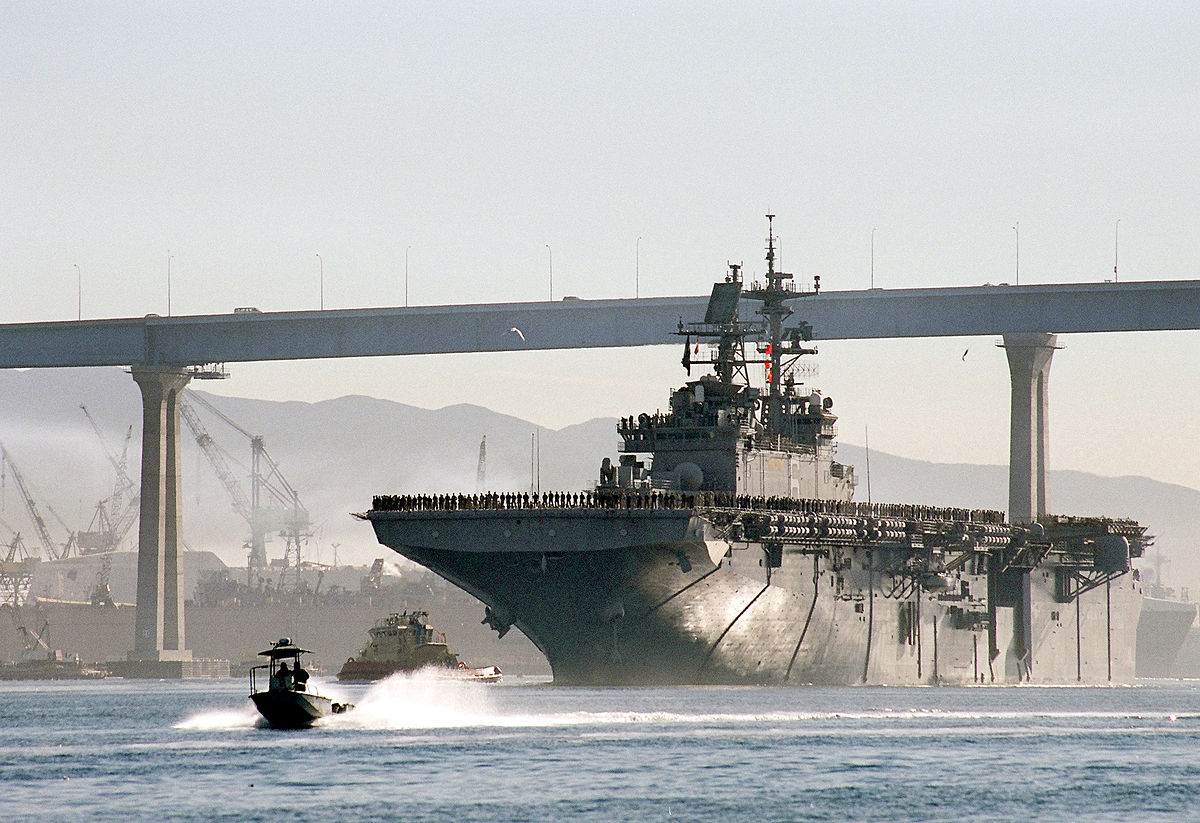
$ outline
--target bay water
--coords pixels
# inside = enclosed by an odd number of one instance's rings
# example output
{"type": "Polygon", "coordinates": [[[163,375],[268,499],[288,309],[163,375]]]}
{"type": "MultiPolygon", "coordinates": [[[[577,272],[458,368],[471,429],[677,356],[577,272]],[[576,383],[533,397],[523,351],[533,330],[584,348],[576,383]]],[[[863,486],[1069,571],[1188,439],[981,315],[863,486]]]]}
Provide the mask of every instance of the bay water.
{"type": "Polygon", "coordinates": [[[279,731],[261,727],[244,680],[37,682],[0,682],[0,821],[497,821],[1013,821],[1200,820],[1200,682],[1146,681],[1132,687],[806,688],[566,688],[537,679],[508,678],[499,685],[464,683],[418,673],[363,687],[318,682],[318,689],[358,707],[306,730],[279,731]]]}

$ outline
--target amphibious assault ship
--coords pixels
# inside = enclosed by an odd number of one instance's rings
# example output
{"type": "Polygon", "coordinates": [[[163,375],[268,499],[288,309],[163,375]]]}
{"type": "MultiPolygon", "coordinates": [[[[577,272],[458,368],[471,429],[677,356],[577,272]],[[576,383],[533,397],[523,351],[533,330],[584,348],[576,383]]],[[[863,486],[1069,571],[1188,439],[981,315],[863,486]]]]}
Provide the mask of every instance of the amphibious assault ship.
{"type": "Polygon", "coordinates": [[[1140,556],[1147,542],[1142,526],[1127,519],[1051,516],[1027,523],[1007,523],[1001,512],[854,502],[855,471],[836,460],[836,420],[831,400],[796,379],[811,349],[812,329],[802,321],[785,328],[793,302],[820,289],[798,290],[791,275],[777,270],[774,232],[768,230],[765,283],[744,285],[738,264],[714,287],[703,322],[679,323],[684,369],[711,364],[714,374],[691,379],[671,394],[669,411],[620,420],[621,453],[618,463],[603,460],[597,487],[581,493],[377,496],[366,514],[381,542],[461,587],[485,603],[485,622],[502,635],[515,625],[545,653],[558,684],[776,683],[781,684],[1057,683],[1131,681],[1141,592],[1129,559],[1140,556]],[[739,317],[742,303],[759,304],[753,320],[739,317]],[[761,368],[764,390],[751,385],[761,368]]]}

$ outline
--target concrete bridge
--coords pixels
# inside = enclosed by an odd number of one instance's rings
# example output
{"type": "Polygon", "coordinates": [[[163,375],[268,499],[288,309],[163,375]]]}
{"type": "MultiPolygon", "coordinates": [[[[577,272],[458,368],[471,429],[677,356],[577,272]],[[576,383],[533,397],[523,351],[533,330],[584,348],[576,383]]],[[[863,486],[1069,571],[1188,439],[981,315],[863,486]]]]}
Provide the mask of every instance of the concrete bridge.
{"type": "MultiPolygon", "coordinates": [[[[0,325],[0,368],[129,366],[142,395],[143,421],[136,635],[130,660],[150,665],[178,665],[191,659],[184,642],[179,454],[179,394],[205,364],[237,362],[515,350],[535,350],[676,344],[677,323],[703,318],[707,296],[472,305],[266,313],[247,308],[224,315],[161,317],[0,325]]],[[[817,340],[988,335],[1003,337],[1010,370],[1011,399],[1009,518],[1026,522],[1046,512],[1046,464],[1048,379],[1057,333],[1200,329],[1200,281],[1003,286],[825,292],[792,303],[798,317],[811,324],[817,340]]]]}

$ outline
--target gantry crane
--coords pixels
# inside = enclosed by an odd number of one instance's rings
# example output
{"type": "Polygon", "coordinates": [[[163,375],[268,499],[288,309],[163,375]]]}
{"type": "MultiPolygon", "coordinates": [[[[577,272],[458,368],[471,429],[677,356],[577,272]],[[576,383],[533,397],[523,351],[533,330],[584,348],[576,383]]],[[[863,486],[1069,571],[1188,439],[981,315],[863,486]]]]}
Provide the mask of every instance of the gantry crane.
{"type": "Polygon", "coordinates": [[[188,391],[179,403],[181,415],[230,497],[235,509],[250,525],[251,533],[248,575],[251,580],[266,569],[267,562],[265,545],[268,533],[277,531],[285,540],[284,567],[279,587],[288,588],[287,576],[294,574],[295,580],[290,585],[298,588],[299,580],[301,542],[310,539],[310,517],[297,492],[282,474],[278,466],[268,453],[263,436],[250,433],[198,394],[188,391]],[[242,485],[230,469],[222,450],[213,439],[191,405],[193,401],[202,406],[249,440],[251,445],[251,493],[248,499],[242,485]]]}

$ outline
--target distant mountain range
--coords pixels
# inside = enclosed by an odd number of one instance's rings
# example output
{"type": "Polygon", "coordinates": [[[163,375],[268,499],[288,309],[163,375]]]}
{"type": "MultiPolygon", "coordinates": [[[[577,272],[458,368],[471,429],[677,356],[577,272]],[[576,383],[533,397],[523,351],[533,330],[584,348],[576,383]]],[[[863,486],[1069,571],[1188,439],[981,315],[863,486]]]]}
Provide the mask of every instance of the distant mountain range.
{"type": "MultiPolygon", "coordinates": [[[[369,527],[348,515],[369,508],[373,493],[474,492],[480,440],[487,437],[486,486],[493,490],[527,490],[539,471],[533,458],[540,449],[541,488],[579,490],[595,484],[601,458],[617,454],[616,419],[597,418],[558,430],[540,429],[533,423],[466,404],[431,410],[360,395],[314,403],[205,396],[246,431],[264,436],[267,449],[311,513],[317,527],[306,559],[332,562],[335,543],[343,563],[385,556],[369,527]]],[[[114,474],[79,404],[86,404],[112,450],[119,454],[128,428],[134,426],[129,455],[130,475],[136,478],[140,449],[140,395],[130,376],[118,368],[0,371],[0,439],[30,486],[55,540],[67,539],[59,517],[72,529],[86,529],[98,501],[111,493],[114,474]]],[[[1149,527],[1169,564],[1163,573],[1167,581],[1196,589],[1200,578],[1200,491],[1141,477],[1106,477],[1075,471],[1050,472],[1050,507],[1053,512],[1134,517],[1149,527]]],[[[872,500],[1004,510],[1007,497],[1007,467],[991,465],[937,464],[872,451],[870,493],[872,500]]],[[[186,538],[191,546],[212,550],[229,563],[244,563],[247,528],[185,427],[182,454],[186,538]]],[[[0,481],[0,539],[8,544],[12,529],[20,530],[28,547],[37,544],[15,484],[6,471],[0,481]]],[[[248,490],[249,440],[201,408],[200,415],[248,490]]],[[[838,451],[841,461],[855,466],[859,479],[857,499],[868,499],[866,454],[860,446],[843,443],[838,451]]]]}

